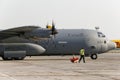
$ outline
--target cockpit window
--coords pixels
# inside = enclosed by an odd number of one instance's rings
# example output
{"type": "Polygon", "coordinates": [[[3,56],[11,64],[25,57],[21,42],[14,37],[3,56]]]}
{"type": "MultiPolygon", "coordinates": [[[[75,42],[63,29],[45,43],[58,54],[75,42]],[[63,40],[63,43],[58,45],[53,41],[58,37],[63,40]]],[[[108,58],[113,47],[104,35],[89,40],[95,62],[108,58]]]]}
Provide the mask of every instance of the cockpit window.
{"type": "Polygon", "coordinates": [[[105,36],[102,32],[98,32],[98,37],[103,37],[104,39],[105,36]]]}

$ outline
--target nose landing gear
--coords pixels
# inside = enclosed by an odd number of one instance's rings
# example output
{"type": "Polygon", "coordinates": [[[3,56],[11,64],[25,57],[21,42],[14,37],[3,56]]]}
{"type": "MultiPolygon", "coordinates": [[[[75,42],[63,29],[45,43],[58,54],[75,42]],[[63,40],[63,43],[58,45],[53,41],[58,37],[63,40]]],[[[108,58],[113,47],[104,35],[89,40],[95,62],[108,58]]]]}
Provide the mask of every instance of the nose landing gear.
{"type": "Polygon", "coordinates": [[[89,57],[91,57],[91,59],[96,60],[97,58],[97,54],[93,54],[89,57]]]}

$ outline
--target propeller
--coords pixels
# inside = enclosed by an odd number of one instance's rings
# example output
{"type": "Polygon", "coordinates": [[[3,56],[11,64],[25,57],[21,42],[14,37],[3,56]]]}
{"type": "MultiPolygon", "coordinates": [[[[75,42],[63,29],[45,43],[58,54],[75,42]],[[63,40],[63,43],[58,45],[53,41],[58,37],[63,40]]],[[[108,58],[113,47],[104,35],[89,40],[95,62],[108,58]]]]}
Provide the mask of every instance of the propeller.
{"type": "Polygon", "coordinates": [[[52,27],[52,26],[47,23],[46,28],[50,30],[52,27]]]}
{"type": "Polygon", "coordinates": [[[48,29],[51,31],[51,35],[56,35],[58,33],[55,27],[55,24],[52,20],[52,26],[51,26],[47,24],[46,27],[48,29]]]}
{"type": "Polygon", "coordinates": [[[55,25],[53,21],[52,20],[52,25],[51,32],[52,30],[51,34],[53,35],[56,35],[58,33],[55,27],[55,25]]]}

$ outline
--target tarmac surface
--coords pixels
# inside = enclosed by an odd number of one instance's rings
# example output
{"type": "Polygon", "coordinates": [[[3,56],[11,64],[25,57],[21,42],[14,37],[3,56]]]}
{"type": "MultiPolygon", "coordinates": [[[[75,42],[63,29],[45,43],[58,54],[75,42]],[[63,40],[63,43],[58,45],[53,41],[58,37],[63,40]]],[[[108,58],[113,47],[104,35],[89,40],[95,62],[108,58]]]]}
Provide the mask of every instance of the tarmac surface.
{"type": "Polygon", "coordinates": [[[102,54],[98,55],[98,59],[97,60],[93,60],[88,57],[86,57],[86,63],[83,63],[81,60],[81,63],[72,63],[71,64],[70,59],[72,56],[43,56],[29,57],[25,58],[25,60],[18,61],[12,60],[14,61],[3,61],[0,57],[0,80],[120,80],[120,53],[104,53],[106,54],[102,54]]]}

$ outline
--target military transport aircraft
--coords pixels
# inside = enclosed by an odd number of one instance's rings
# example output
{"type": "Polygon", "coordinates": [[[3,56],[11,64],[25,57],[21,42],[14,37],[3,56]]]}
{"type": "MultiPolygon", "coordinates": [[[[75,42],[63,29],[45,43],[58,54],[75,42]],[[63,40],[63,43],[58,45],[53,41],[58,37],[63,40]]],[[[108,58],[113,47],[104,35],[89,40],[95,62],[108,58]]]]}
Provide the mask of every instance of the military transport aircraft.
{"type": "Polygon", "coordinates": [[[86,56],[90,56],[93,59],[97,59],[97,54],[103,53],[113,49],[117,47],[116,46],[115,43],[107,39],[105,35],[101,32],[96,30],[84,29],[61,29],[57,30],[55,27],[54,23],[52,23],[52,26],[47,25],[46,28],[42,28],[38,26],[25,26],[9,29],[0,31],[0,55],[3,59],[4,60],[22,60],[27,56],[31,56],[48,55],[62,55],[75,54],[79,54],[79,50],[82,48],[86,49],[85,50],[85,54],[86,56]]]}

